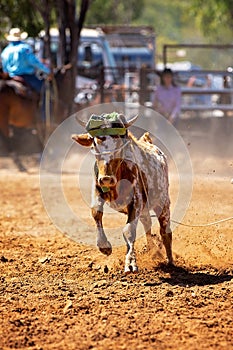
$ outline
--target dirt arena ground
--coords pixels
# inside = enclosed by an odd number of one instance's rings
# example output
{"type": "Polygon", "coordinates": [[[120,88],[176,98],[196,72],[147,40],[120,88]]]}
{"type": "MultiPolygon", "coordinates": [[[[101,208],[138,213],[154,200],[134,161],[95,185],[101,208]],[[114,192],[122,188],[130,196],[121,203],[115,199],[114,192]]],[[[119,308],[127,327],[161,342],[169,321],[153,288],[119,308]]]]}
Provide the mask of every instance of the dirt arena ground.
{"type": "MultiPolygon", "coordinates": [[[[176,267],[168,268],[164,263],[164,254],[163,250],[152,256],[145,252],[144,247],[145,242],[143,237],[138,240],[136,245],[140,272],[135,275],[123,275],[123,264],[125,247],[114,247],[112,256],[106,258],[99,253],[95,247],[87,246],[73,241],[58,231],[48,217],[43,207],[39,187],[39,177],[36,168],[31,168],[29,174],[20,174],[7,158],[2,158],[0,174],[0,279],[0,349],[82,350],[93,349],[175,349],[179,350],[210,349],[233,349],[233,220],[207,227],[191,228],[180,226],[174,230],[174,251],[176,267]]],[[[201,159],[202,171],[195,174],[191,201],[183,221],[187,223],[205,223],[232,216],[233,208],[233,185],[231,181],[233,170],[232,160],[201,159]]],[[[72,182],[72,174],[66,174],[64,178],[71,201],[79,203],[80,199],[68,184],[72,182]]],[[[171,198],[175,195],[175,178],[171,176],[171,198]]],[[[112,225],[118,225],[118,216],[114,216],[112,225]]],[[[90,213],[86,211],[86,218],[91,222],[90,213]]]]}

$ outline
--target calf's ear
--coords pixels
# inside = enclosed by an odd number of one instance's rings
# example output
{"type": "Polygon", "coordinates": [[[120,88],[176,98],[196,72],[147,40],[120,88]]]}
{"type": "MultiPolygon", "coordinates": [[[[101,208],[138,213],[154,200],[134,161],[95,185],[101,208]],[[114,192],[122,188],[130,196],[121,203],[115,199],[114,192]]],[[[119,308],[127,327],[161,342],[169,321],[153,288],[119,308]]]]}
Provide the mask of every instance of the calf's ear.
{"type": "Polygon", "coordinates": [[[93,139],[90,135],[86,134],[73,134],[71,137],[72,139],[81,145],[86,147],[90,147],[92,145],[93,139]]]}

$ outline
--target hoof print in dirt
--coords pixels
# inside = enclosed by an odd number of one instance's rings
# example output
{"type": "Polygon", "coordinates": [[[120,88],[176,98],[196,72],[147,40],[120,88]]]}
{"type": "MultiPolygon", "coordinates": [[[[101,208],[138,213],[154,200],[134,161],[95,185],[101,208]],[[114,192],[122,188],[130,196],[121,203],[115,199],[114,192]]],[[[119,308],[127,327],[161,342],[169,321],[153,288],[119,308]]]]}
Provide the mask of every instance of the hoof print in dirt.
{"type": "Polygon", "coordinates": [[[104,273],[108,273],[109,271],[109,269],[107,265],[105,265],[104,268],[104,273]]]}
{"type": "Polygon", "coordinates": [[[47,256],[41,258],[40,257],[39,262],[43,264],[47,262],[50,262],[51,258],[47,256]]]}
{"type": "Polygon", "coordinates": [[[4,256],[2,255],[0,259],[0,261],[4,263],[8,262],[8,259],[4,256]]]}
{"type": "Polygon", "coordinates": [[[68,300],[63,310],[64,315],[65,314],[68,313],[71,308],[73,307],[72,301],[70,300],[68,300]]]}

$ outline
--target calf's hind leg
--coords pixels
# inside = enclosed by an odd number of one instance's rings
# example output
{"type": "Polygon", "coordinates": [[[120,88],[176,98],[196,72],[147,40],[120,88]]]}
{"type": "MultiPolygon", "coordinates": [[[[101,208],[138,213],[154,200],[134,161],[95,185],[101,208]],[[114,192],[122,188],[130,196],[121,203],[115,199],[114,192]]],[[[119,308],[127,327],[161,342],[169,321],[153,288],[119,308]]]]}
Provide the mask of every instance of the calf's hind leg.
{"type": "Polygon", "coordinates": [[[145,209],[144,210],[140,217],[140,220],[143,225],[146,234],[147,246],[147,250],[149,251],[153,249],[154,247],[154,239],[152,236],[151,228],[152,224],[151,218],[150,215],[149,210],[145,209]]]}
{"type": "Polygon", "coordinates": [[[173,265],[172,248],[172,232],[170,226],[170,206],[168,202],[162,209],[159,207],[155,208],[154,210],[158,219],[160,226],[160,233],[165,248],[168,261],[168,264],[173,265]]]}

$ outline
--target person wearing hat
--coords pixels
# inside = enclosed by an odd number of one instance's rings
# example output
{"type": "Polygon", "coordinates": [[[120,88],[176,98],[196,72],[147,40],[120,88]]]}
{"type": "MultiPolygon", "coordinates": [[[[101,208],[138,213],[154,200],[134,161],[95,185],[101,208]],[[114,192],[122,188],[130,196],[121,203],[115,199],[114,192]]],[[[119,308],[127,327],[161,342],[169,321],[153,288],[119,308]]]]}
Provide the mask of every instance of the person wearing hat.
{"type": "Polygon", "coordinates": [[[165,68],[161,75],[161,84],[157,88],[154,94],[153,99],[153,106],[155,110],[161,114],[167,119],[174,125],[176,124],[180,113],[181,103],[181,89],[175,85],[173,78],[173,73],[171,69],[165,68]]]}
{"type": "Polygon", "coordinates": [[[19,28],[12,28],[9,33],[5,37],[9,43],[6,47],[1,53],[2,67],[4,73],[8,73],[11,78],[13,78],[17,76],[22,77],[25,82],[33,89],[38,93],[40,93],[43,82],[43,80],[37,78],[37,72],[42,72],[48,75],[50,74],[50,69],[43,64],[34,54],[31,46],[24,41],[28,35],[26,32],[21,32],[19,28]]]}

